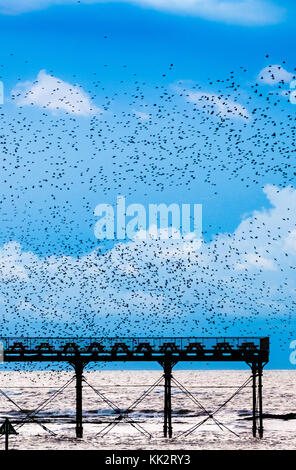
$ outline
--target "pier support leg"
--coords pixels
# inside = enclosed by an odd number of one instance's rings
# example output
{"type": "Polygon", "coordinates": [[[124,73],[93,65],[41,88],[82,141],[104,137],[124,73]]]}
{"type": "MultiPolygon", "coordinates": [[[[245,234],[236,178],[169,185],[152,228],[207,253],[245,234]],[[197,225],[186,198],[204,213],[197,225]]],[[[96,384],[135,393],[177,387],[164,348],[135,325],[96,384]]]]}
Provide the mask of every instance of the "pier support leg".
{"type": "Polygon", "coordinates": [[[256,385],[257,369],[256,364],[252,364],[252,411],[252,427],[253,437],[256,437],[257,428],[256,409],[256,396],[257,394],[256,385]]]}
{"type": "Polygon", "coordinates": [[[259,364],[258,367],[258,396],[259,416],[259,426],[258,430],[259,438],[262,438],[263,436],[263,414],[262,395],[262,373],[263,369],[262,364],[259,364]]]}
{"type": "Polygon", "coordinates": [[[172,424],[171,393],[171,385],[172,369],[172,365],[170,361],[165,361],[163,365],[164,371],[164,382],[165,380],[164,389],[164,437],[172,438],[172,424]]]}
{"type": "Polygon", "coordinates": [[[83,432],[82,411],[82,379],[83,369],[84,365],[79,361],[76,361],[74,367],[75,367],[76,387],[76,437],[78,438],[82,438],[83,436],[83,432]]]}

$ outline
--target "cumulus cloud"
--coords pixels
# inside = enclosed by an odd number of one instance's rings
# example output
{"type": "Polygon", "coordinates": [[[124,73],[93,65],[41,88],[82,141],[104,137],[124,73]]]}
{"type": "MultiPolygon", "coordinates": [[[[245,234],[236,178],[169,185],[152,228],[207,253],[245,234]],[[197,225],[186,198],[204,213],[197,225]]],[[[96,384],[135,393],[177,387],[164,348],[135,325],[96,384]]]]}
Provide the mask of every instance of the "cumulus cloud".
{"type": "MultiPolygon", "coordinates": [[[[229,24],[252,25],[266,25],[275,24],[283,20],[285,13],[285,9],[276,5],[272,2],[268,0],[239,0],[235,1],[231,0],[121,0],[122,3],[129,3],[143,7],[153,8],[159,10],[195,16],[209,20],[224,22],[229,24]]],[[[17,14],[30,11],[43,9],[53,5],[65,5],[77,3],[77,0],[0,0],[0,13],[5,14],[17,14]]],[[[116,0],[80,0],[80,3],[91,4],[112,2],[116,0]]]]}
{"type": "Polygon", "coordinates": [[[200,17],[208,20],[219,21],[232,24],[249,25],[264,25],[277,23],[283,19],[284,15],[284,9],[277,6],[268,1],[262,0],[239,0],[237,1],[227,0],[142,0],[134,0],[131,2],[146,6],[152,6],[159,9],[185,13],[200,17]]]}
{"type": "Polygon", "coordinates": [[[290,187],[281,190],[275,186],[268,185],[263,189],[272,208],[257,210],[242,221],[233,233],[221,234],[210,242],[201,245],[195,238],[184,238],[163,240],[149,237],[145,240],[136,237],[128,243],[119,243],[103,254],[95,250],[80,258],[65,256],[53,256],[41,258],[32,253],[24,252],[18,243],[11,242],[0,248],[0,283],[2,302],[1,310],[3,334],[16,334],[15,328],[25,334],[27,324],[30,329],[35,326],[37,334],[93,334],[142,334],[143,328],[146,334],[180,334],[180,329],[188,325],[200,328],[204,321],[207,329],[198,331],[218,334],[231,328],[233,315],[240,324],[240,334],[248,333],[254,334],[253,323],[259,317],[269,320],[294,316],[296,304],[296,281],[295,274],[296,252],[296,190],[290,187]]]}
{"type": "Polygon", "coordinates": [[[16,88],[12,92],[12,97],[18,106],[36,106],[44,109],[48,109],[55,113],[59,111],[65,111],[68,113],[83,116],[89,116],[103,111],[92,104],[89,97],[79,86],[71,84],[51,75],[47,74],[45,70],[41,70],[38,75],[35,81],[31,82],[29,81],[18,84],[16,88]]]}
{"type": "Polygon", "coordinates": [[[21,246],[17,243],[13,242],[9,242],[1,249],[0,254],[0,280],[5,281],[3,282],[14,280],[29,280],[28,273],[27,275],[26,265],[28,261],[33,255],[27,253],[23,255],[21,251],[21,246]]]}
{"type": "Polygon", "coordinates": [[[296,255],[296,230],[294,230],[289,233],[289,234],[285,239],[284,247],[284,251],[290,254],[296,255]]]}
{"type": "Polygon", "coordinates": [[[280,83],[282,84],[291,82],[293,80],[294,76],[293,74],[289,72],[284,68],[280,65],[271,65],[264,68],[259,72],[258,76],[258,80],[263,83],[270,85],[276,85],[280,83]]]}
{"type": "Polygon", "coordinates": [[[192,91],[188,90],[186,93],[186,97],[187,101],[193,103],[198,107],[208,113],[214,113],[219,117],[223,118],[240,119],[249,119],[250,116],[246,108],[242,105],[222,95],[214,94],[201,91],[192,91]]]}
{"type": "Polygon", "coordinates": [[[145,121],[146,120],[150,119],[150,115],[149,114],[142,111],[138,111],[134,109],[133,108],[133,113],[140,119],[145,121]]]}
{"type": "Polygon", "coordinates": [[[247,253],[244,258],[243,263],[237,263],[235,267],[235,268],[239,270],[243,270],[243,269],[247,270],[254,267],[257,268],[261,268],[265,270],[271,270],[273,271],[277,269],[273,260],[269,259],[254,253],[247,253]]]}

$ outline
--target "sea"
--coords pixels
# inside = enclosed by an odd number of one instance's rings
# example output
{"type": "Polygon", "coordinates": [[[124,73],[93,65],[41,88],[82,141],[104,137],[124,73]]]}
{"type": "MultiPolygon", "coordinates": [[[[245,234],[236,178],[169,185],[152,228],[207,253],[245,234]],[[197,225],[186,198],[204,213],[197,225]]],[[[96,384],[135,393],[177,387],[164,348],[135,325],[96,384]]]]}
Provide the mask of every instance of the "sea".
{"type": "MultiPolygon", "coordinates": [[[[173,435],[171,439],[163,437],[163,419],[164,385],[161,370],[85,370],[83,385],[83,438],[77,439],[75,435],[75,381],[72,371],[13,371],[0,371],[0,424],[8,417],[18,434],[9,436],[9,448],[14,449],[37,450],[41,449],[138,450],[160,450],[195,449],[199,450],[258,449],[296,449],[296,370],[264,370],[263,387],[264,435],[262,439],[252,437],[252,390],[249,370],[174,370],[172,385],[172,417],[173,435]]],[[[0,448],[5,445],[3,435],[0,439],[0,448]]]]}

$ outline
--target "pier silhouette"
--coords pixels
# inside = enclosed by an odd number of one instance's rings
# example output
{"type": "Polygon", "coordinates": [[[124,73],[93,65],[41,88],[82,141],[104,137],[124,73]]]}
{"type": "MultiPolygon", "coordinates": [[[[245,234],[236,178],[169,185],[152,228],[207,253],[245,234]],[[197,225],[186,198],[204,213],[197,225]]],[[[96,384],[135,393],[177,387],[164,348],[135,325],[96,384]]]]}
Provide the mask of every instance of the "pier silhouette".
{"type": "MultiPolygon", "coordinates": [[[[204,419],[181,434],[188,435],[194,431],[207,420],[211,419],[217,424],[229,430],[226,426],[219,422],[215,415],[228,402],[248,384],[252,383],[252,432],[254,437],[263,437],[263,424],[262,379],[263,369],[269,359],[269,337],[263,337],[152,337],[112,337],[67,338],[39,337],[2,337],[4,362],[19,362],[23,363],[44,362],[66,362],[73,366],[76,375],[60,389],[62,390],[75,379],[76,385],[76,438],[83,438],[83,384],[88,385],[119,415],[101,431],[97,434],[104,435],[121,422],[127,422],[147,436],[152,436],[136,422],[129,417],[129,412],[155,389],[160,383],[164,381],[164,418],[163,433],[164,437],[172,438],[173,434],[172,419],[172,405],[171,394],[172,384],[177,387],[189,397],[206,414],[204,419]],[[245,363],[251,368],[251,376],[232,396],[213,413],[209,413],[191,392],[172,375],[173,367],[180,362],[240,362],[245,363]],[[84,367],[90,362],[158,362],[163,369],[163,375],[140,396],[133,404],[125,410],[121,410],[103,394],[93,388],[86,380],[83,375],[84,367]]],[[[36,411],[28,412],[24,422],[36,421],[36,416],[41,407],[37,407],[36,411]]],[[[2,395],[9,399],[5,392],[0,391],[2,395]]]]}

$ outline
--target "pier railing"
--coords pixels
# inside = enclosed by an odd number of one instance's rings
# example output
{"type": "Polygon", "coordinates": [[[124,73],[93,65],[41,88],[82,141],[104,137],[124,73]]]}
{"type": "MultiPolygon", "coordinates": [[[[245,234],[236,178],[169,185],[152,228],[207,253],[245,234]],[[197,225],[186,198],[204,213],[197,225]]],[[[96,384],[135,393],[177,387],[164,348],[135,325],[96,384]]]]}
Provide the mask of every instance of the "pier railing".
{"type": "Polygon", "coordinates": [[[162,356],[172,355],[181,360],[221,360],[246,361],[254,357],[259,357],[262,363],[268,361],[269,349],[269,338],[263,337],[75,337],[0,337],[4,352],[4,360],[12,361],[25,360],[37,361],[48,359],[54,361],[66,360],[74,355],[83,357],[90,360],[123,360],[127,361],[148,360],[160,360],[162,356]]]}

